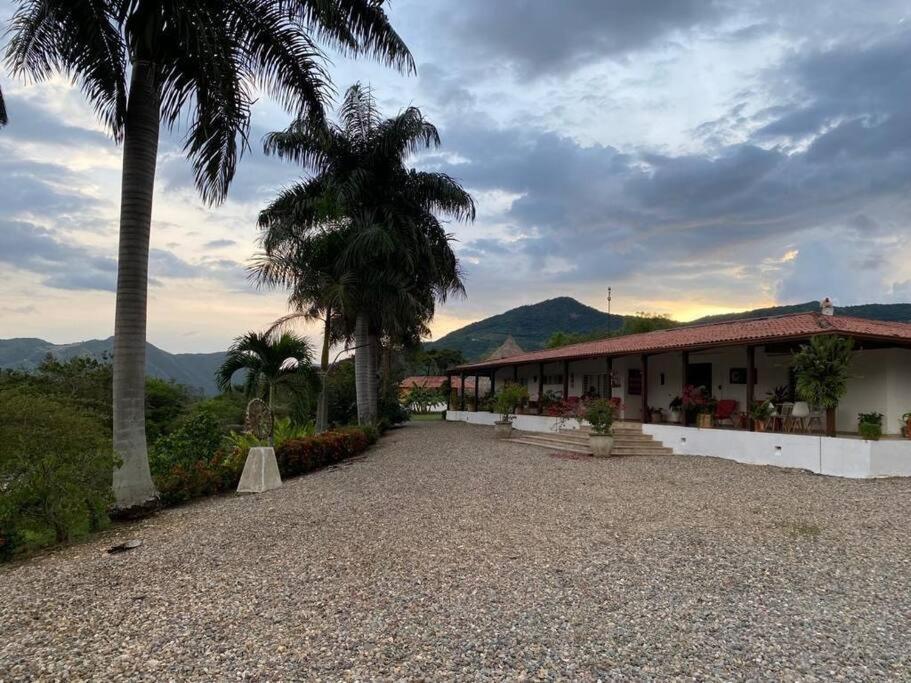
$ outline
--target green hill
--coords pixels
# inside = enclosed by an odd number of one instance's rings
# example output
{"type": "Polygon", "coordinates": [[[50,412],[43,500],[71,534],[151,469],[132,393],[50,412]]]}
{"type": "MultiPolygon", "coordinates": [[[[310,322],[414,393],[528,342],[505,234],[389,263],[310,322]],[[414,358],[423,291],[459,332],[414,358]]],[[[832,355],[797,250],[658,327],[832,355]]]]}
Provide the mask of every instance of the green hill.
{"type": "Polygon", "coordinates": [[[588,332],[621,328],[625,317],[611,314],[608,326],[608,314],[581,303],[571,297],[560,297],[530,305],[522,306],[477,322],[450,333],[436,341],[424,344],[426,348],[448,348],[460,350],[467,359],[474,360],[485,357],[503,343],[510,334],[525,351],[543,348],[545,342],[555,331],[572,332],[588,332]]]}
{"type": "MultiPolygon", "coordinates": [[[[211,395],[217,393],[213,374],[224,360],[225,352],[172,354],[147,343],[147,375],[180,383],[204,394],[211,395]]],[[[0,339],[0,368],[31,370],[35,368],[49,353],[60,360],[83,356],[99,359],[112,353],[113,338],[59,345],[35,338],[0,339]]]]}
{"type": "MultiPolygon", "coordinates": [[[[911,303],[897,303],[895,304],[866,304],[850,306],[836,306],[836,314],[874,320],[901,322],[911,322],[911,303]]],[[[786,314],[819,310],[819,302],[811,301],[806,303],[757,309],[743,312],[707,316],[692,322],[697,323],[716,322],[786,314]]]]}

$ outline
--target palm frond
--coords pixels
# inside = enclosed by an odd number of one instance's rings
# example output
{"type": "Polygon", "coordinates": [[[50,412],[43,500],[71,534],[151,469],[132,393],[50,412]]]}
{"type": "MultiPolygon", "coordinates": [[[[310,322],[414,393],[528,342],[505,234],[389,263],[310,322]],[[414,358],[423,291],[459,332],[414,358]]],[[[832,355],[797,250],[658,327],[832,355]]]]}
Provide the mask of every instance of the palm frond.
{"type": "Polygon", "coordinates": [[[12,18],[9,30],[10,39],[6,53],[6,62],[14,75],[28,77],[36,81],[44,81],[57,72],[66,74],[77,83],[96,112],[117,141],[121,139],[127,108],[126,85],[126,46],[119,29],[118,18],[112,12],[112,3],[106,0],[24,0],[12,18]]]}

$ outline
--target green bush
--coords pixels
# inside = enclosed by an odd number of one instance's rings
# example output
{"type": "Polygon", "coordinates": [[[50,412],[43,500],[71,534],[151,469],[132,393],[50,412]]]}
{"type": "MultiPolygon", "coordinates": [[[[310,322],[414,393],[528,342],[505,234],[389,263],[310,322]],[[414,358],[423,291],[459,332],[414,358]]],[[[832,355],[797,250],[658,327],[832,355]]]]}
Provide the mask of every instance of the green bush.
{"type": "Polygon", "coordinates": [[[41,395],[33,391],[19,389],[0,391],[0,481],[4,493],[0,498],[0,556],[9,556],[19,548],[27,549],[66,541],[103,527],[108,523],[107,511],[113,500],[111,485],[114,459],[106,426],[98,415],[71,403],[41,395]]]}
{"type": "Polygon", "coordinates": [[[304,474],[319,468],[345,460],[366,450],[371,443],[371,434],[366,430],[359,427],[349,427],[329,432],[307,438],[291,440],[276,449],[276,454],[279,470],[283,478],[304,474]]]}
{"type": "Polygon", "coordinates": [[[593,433],[600,435],[611,435],[613,426],[616,415],[615,407],[610,400],[601,398],[594,400],[585,404],[584,412],[584,416],[591,426],[593,433]]]}
{"type": "Polygon", "coordinates": [[[500,414],[502,421],[510,421],[518,406],[528,399],[528,391],[524,386],[517,384],[508,384],[495,396],[495,404],[496,412],[500,414]]]}
{"type": "Polygon", "coordinates": [[[188,466],[200,461],[208,461],[222,444],[223,432],[217,420],[207,413],[200,413],[188,419],[169,435],[159,438],[149,451],[150,467],[153,475],[165,473],[175,465],[188,466]]]}
{"type": "Polygon", "coordinates": [[[858,433],[866,440],[878,441],[882,435],[883,414],[876,412],[859,413],[858,418],[858,433]]]}

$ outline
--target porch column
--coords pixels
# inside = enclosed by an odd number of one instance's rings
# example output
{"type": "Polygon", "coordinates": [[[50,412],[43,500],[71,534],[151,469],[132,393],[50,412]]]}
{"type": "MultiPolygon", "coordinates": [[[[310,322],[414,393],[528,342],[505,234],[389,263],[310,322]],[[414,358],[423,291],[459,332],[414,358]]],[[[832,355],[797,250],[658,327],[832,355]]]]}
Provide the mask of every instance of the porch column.
{"type": "Polygon", "coordinates": [[[538,387],[537,410],[537,414],[539,415],[543,414],[543,405],[544,383],[544,363],[538,363],[538,387]]]}
{"type": "Polygon", "coordinates": [[[475,379],[474,392],[474,396],[475,412],[479,412],[479,387],[480,381],[479,383],[480,376],[476,374],[475,379]]]}
{"type": "Polygon", "coordinates": [[[608,399],[613,398],[613,383],[612,379],[613,369],[613,358],[608,356],[607,361],[608,386],[606,392],[606,396],[608,399]]]}
{"type": "Polygon", "coordinates": [[[648,402],[648,357],[646,354],[642,354],[640,358],[640,367],[642,386],[641,396],[642,402],[642,423],[649,423],[651,419],[648,402]]]}
{"type": "Polygon", "coordinates": [[[491,385],[491,396],[495,396],[496,392],[496,387],[495,385],[497,368],[493,368],[490,373],[491,385]]]}
{"type": "Polygon", "coordinates": [[[517,384],[518,376],[518,367],[517,365],[513,365],[513,382],[517,384]]]}
{"type": "Polygon", "coordinates": [[[755,386],[755,376],[756,372],[755,365],[755,346],[749,344],[746,348],[747,364],[746,406],[745,407],[749,431],[755,431],[754,421],[751,416],[751,410],[754,402],[755,386]]]}
{"type": "Polygon", "coordinates": [[[569,397],[569,361],[563,361],[562,367],[563,371],[563,400],[567,400],[569,397]]]}
{"type": "Polygon", "coordinates": [[[463,370],[460,374],[460,410],[463,411],[465,410],[465,373],[463,370]]]}
{"type": "MultiPolygon", "coordinates": [[[[683,389],[687,383],[688,368],[689,362],[689,352],[685,350],[681,354],[682,361],[681,374],[681,396],[683,389]]],[[[684,426],[688,426],[687,413],[681,405],[681,424],[684,426]]]]}

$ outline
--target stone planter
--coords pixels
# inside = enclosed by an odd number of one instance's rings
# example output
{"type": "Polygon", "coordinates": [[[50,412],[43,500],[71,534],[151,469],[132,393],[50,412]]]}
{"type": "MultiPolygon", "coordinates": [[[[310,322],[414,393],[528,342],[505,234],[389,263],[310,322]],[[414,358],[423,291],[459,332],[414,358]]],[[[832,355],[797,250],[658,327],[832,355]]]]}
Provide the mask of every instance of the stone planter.
{"type": "Polygon", "coordinates": [[[610,457],[614,443],[614,439],[613,435],[607,434],[595,434],[593,433],[589,435],[590,446],[595,457],[610,457]]]}
{"type": "Polygon", "coordinates": [[[669,418],[671,423],[681,423],[681,412],[677,410],[671,410],[669,414],[669,418]]]}
{"type": "Polygon", "coordinates": [[[512,421],[496,421],[494,425],[495,433],[495,437],[499,439],[506,439],[510,437],[513,429],[512,421]]]}
{"type": "Polygon", "coordinates": [[[274,450],[272,447],[251,447],[248,453],[245,464],[237,489],[237,493],[260,493],[278,488],[282,485],[281,479],[274,450]]]}

